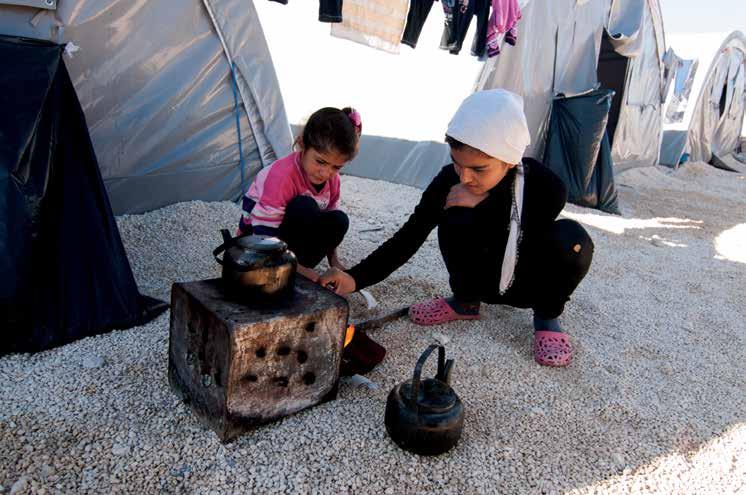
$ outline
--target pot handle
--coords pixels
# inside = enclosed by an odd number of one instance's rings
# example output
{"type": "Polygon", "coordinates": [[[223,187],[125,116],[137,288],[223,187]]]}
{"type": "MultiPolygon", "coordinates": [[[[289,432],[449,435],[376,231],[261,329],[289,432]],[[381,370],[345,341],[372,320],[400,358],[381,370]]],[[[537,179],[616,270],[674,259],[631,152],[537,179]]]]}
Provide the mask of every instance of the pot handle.
{"type": "Polygon", "coordinates": [[[221,229],[221,233],[224,242],[219,246],[213,250],[213,255],[216,261],[221,265],[223,265],[223,260],[217,256],[227,249],[233,243],[233,239],[227,229],[221,229]]]}
{"type": "Polygon", "coordinates": [[[419,391],[422,367],[434,349],[438,348],[438,375],[445,373],[445,350],[444,346],[436,344],[431,344],[423,353],[418,360],[416,364],[413,376],[411,390],[411,394],[409,398],[409,406],[414,409],[418,410],[417,400],[419,391]]]}

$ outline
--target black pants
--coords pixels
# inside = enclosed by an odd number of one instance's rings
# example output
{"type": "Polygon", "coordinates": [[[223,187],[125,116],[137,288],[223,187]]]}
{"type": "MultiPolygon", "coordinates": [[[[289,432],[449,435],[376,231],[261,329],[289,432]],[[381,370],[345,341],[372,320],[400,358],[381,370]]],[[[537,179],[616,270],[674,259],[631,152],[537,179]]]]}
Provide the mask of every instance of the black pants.
{"type": "Polygon", "coordinates": [[[479,56],[484,54],[486,46],[486,39],[488,28],[488,22],[491,4],[491,0],[470,0],[464,4],[457,0],[452,8],[444,7],[446,18],[440,46],[441,49],[447,49],[453,54],[458,54],[461,49],[470,25],[473,16],[477,16],[477,28],[472,46],[472,54],[479,56]]]}
{"type": "Polygon", "coordinates": [[[340,210],[328,211],[321,211],[315,200],[307,196],[297,196],[290,201],[286,207],[284,219],[279,229],[279,237],[287,243],[290,250],[294,252],[300,264],[306,267],[313,268],[329,253],[341,243],[349,227],[349,220],[346,214],[340,210]]]}
{"type": "Polygon", "coordinates": [[[319,5],[319,21],[322,22],[337,23],[342,22],[342,6],[343,0],[320,0],[319,5]]]}
{"type": "Polygon", "coordinates": [[[425,21],[429,14],[432,8],[434,0],[411,0],[404,32],[402,36],[401,42],[415,48],[419,37],[424,26],[425,21]]]}
{"type": "Polygon", "coordinates": [[[481,302],[533,309],[538,317],[546,319],[556,318],[563,312],[565,303],[587,273],[592,260],[594,245],[589,235],[581,225],[573,220],[563,219],[555,221],[544,231],[533,237],[525,238],[519,245],[519,253],[512,286],[501,296],[499,292],[499,286],[506,231],[494,235],[495,227],[486,227],[484,220],[479,221],[474,208],[448,208],[438,231],[440,248],[449,273],[450,286],[456,299],[465,302],[481,302]]]}

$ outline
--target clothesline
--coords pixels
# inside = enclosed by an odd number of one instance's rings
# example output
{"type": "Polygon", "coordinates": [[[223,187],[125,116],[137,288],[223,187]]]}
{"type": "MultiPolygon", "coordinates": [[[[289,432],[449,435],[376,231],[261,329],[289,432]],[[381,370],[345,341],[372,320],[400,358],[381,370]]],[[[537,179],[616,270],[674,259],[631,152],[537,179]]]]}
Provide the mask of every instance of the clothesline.
{"type": "MultiPolygon", "coordinates": [[[[349,40],[391,53],[398,54],[402,44],[415,48],[425,23],[432,9],[435,0],[320,0],[318,21],[332,24],[330,35],[349,40]]],[[[521,17],[520,0],[440,0],[445,17],[443,32],[439,47],[457,56],[460,52],[473,18],[476,17],[476,32],[471,44],[470,54],[482,59],[499,55],[503,40],[510,45],[515,45],[518,39],[517,24],[521,17]]],[[[268,0],[287,5],[289,0],[268,0]]]]}

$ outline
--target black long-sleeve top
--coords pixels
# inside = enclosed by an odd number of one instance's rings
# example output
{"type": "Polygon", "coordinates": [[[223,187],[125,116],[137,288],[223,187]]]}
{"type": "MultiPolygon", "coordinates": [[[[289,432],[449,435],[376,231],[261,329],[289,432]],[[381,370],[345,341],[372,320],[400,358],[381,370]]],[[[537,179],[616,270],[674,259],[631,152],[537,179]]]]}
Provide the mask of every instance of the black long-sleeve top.
{"type": "MultiPolygon", "coordinates": [[[[348,272],[355,279],[357,291],[380,282],[405,263],[416,253],[433,229],[440,224],[444,214],[446,199],[452,187],[460,182],[452,163],[442,168],[423,193],[419,203],[404,225],[390,238],[348,272]]],[[[531,238],[554,221],[565,205],[568,193],[561,180],[545,166],[532,158],[524,158],[525,183],[521,223],[522,243],[530,242],[531,238]]],[[[496,245],[501,246],[503,253],[507,242],[512,196],[511,188],[515,172],[514,168],[489,192],[489,196],[475,207],[479,221],[487,229],[494,229],[489,233],[497,238],[496,245]]]]}

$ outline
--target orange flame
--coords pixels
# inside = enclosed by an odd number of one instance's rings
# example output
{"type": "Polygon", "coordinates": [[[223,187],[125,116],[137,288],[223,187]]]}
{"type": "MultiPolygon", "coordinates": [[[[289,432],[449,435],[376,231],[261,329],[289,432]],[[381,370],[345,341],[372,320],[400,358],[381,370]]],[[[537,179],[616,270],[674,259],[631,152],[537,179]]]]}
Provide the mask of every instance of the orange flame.
{"type": "Polygon", "coordinates": [[[343,347],[347,347],[353,338],[355,331],[355,326],[353,325],[349,325],[346,330],[345,338],[344,342],[343,347]]]}

